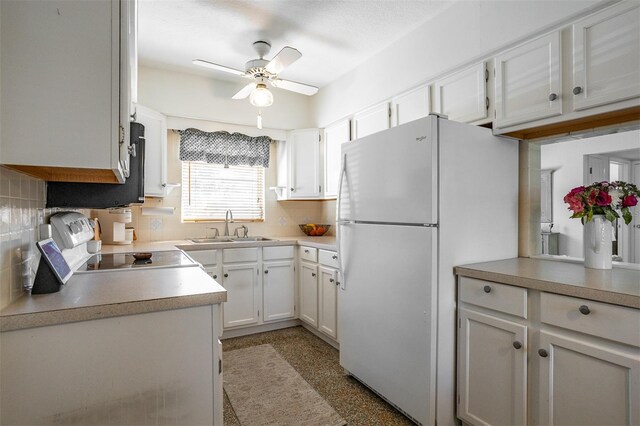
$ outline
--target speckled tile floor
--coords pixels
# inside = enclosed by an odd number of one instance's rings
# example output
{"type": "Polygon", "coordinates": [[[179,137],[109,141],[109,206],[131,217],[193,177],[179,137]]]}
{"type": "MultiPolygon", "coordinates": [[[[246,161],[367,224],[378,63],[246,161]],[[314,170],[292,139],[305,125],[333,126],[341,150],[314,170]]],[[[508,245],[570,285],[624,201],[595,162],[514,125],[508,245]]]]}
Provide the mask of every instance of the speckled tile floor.
{"type": "MultiPolygon", "coordinates": [[[[298,326],[286,329],[223,340],[223,352],[270,343],[289,363],[342,417],[350,425],[357,426],[392,425],[413,425],[409,420],[387,403],[357,381],[345,374],[339,363],[339,355],[338,351],[302,327],[298,326]]],[[[225,393],[224,404],[224,424],[228,426],[236,426],[240,424],[225,393]]]]}

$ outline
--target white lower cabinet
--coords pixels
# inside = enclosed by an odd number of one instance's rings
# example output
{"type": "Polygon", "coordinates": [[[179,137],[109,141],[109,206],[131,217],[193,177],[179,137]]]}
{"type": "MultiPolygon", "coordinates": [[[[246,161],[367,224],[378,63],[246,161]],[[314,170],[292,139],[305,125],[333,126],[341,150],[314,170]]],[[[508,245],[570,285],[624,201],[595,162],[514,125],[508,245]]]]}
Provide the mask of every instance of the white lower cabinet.
{"type": "Polygon", "coordinates": [[[245,264],[223,265],[223,276],[222,285],[227,291],[227,301],[224,305],[223,312],[224,328],[244,325],[257,324],[259,320],[258,304],[259,296],[258,282],[260,269],[257,262],[245,264]]]}
{"type": "Polygon", "coordinates": [[[294,287],[294,260],[289,260],[263,262],[263,321],[266,322],[278,320],[294,318],[295,314],[294,287]]]}
{"type": "Polygon", "coordinates": [[[469,278],[460,276],[458,312],[458,417],[469,425],[636,425],[640,423],[640,336],[637,329],[640,324],[640,310],[469,278]]]}
{"type": "Polygon", "coordinates": [[[300,288],[300,319],[315,327],[319,326],[318,325],[318,265],[303,261],[300,264],[299,284],[300,288]]]}
{"type": "Polygon", "coordinates": [[[319,310],[318,329],[337,341],[337,305],[338,283],[337,270],[330,268],[319,266],[319,273],[320,277],[319,284],[319,310]]]}
{"type": "Polygon", "coordinates": [[[526,353],[527,327],[520,324],[491,315],[487,315],[464,308],[459,311],[460,326],[459,335],[459,347],[460,353],[458,369],[461,379],[459,383],[459,417],[466,422],[473,424],[494,425],[526,425],[526,374],[527,358],[526,353]]]}

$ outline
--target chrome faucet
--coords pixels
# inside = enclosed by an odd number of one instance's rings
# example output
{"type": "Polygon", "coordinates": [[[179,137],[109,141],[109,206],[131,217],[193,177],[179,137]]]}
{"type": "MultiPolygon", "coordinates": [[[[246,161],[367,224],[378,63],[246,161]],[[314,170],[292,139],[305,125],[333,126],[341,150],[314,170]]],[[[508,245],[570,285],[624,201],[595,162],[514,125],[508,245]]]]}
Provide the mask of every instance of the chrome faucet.
{"type": "Polygon", "coordinates": [[[225,223],[224,236],[230,236],[229,231],[229,222],[234,223],[233,216],[233,215],[230,209],[228,209],[225,214],[225,223]]]}
{"type": "MultiPolygon", "coordinates": [[[[213,231],[214,235],[212,238],[216,238],[219,237],[219,232],[218,228],[213,227],[211,228],[207,228],[213,231]]],[[[207,236],[208,232],[207,229],[205,232],[205,238],[210,238],[207,236]]]]}

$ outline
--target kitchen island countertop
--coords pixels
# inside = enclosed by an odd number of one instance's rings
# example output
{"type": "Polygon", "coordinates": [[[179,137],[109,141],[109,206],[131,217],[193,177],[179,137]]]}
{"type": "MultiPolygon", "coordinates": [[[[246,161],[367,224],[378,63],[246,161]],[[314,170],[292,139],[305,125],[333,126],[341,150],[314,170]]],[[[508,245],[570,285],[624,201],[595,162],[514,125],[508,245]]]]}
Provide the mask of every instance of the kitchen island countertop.
{"type": "Polygon", "coordinates": [[[0,312],[0,331],[6,331],[135,314],[184,308],[221,303],[227,300],[227,291],[198,267],[182,267],[184,268],[143,269],[128,271],[100,272],[85,274],[74,274],[58,293],[34,295],[25,294],[0,312]]]}
{"type": "Polygon", "coordinates": [[[582,263],[574,263],[532,258],[515,258],[503,260],[458,266],[454,269],[457,275],[554,293],[625,306],[640,309],[640,270],[628,269],[615,267],[611,270],[602,270],[585,268],[582,263]]]}

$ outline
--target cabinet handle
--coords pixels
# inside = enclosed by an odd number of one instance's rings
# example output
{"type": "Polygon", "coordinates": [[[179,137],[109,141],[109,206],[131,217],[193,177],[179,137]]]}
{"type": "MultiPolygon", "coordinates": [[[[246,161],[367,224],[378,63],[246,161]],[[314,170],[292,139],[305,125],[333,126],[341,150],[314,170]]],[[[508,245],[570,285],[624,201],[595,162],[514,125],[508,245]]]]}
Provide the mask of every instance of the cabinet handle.
{"type": "Polygon", "coordinates": [[[333,260],[337,260],[337,255],[333,255],[332,258],[333,260]]]}
{"type": "Polygon", "coordinates": [[[316,277],[316,273],[312,273],[312,275],[311,273],[312,277],[316,277]]]}
{"type": "Polygon", "coordinates": [[[336,285],[339,286],[340,284],[340,282],[338,281],[336,281],[336,285]]]}
{"type": "Polygon", "coordinates": [[[578,86],[576,86],[575,88],[574,86],[573,93],[575,95],[577,95],[583,92],[582,87],[578,86]]]}
{"type": "Polygon", "coordinates": [[[557,99],[558,98],[557,94],[553,93],[551,93],[548,98],[550,100],[548,101],[553,101],[557,99]]]}
{"type": "Polygon", "coordinates": [[[491,288],[489,285],[485,285],[483,288],[484,292],[486,293],[490,293],[492,289],[491,288]]]}
{"type": "Polygon", "coordinates": [[[226,272],[224,275],[225,278],[229,276],[226,272]]]}
{"type": "Polygon", "coordinates": [[[514,341],[513,343],[513,347],[516,349],[520,349],[522,348],[522,344],[518,341],[514,341]]]}
{"type": "Polygon", "coordinates": [[[335,281],[332,277],[331,279],[330,277],[329,282],[333,283],[335,281]]]}
{"type": "Polygon", "coordinates": [[[589,315],[591,311],[587,305],[582,305],[579,307],[579,311],[584,315],[589,315]]]}
{"type": "Polygon", "coordinates": [[[305,250],[303,251],[307,254],[309,254],[309,250],[305,250]]]}
{"type": "Polygon", "coordinates": [[[265,274],[269,274],[267,273],[270,271],[266,270],[264,272],[265,274]]]}
{"type": "Polygon", "coordinates": [[[295,190],[295,188],[291,187],[290,190],[292,192],[296,191],[295,190]]]}
{"type": "Polygon", "coordinates": [[[539,349],[538,352],[539,355],[544,358],[548,357],[548,352],[544,349],[539,349]]]}
{"type": "Polygon", "coordinates": [[[217,279],[217,275],[213,275],[213,278],[216,279],[217,279]]]}

